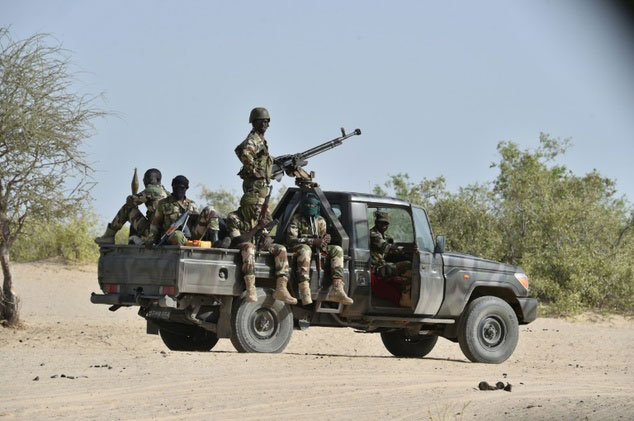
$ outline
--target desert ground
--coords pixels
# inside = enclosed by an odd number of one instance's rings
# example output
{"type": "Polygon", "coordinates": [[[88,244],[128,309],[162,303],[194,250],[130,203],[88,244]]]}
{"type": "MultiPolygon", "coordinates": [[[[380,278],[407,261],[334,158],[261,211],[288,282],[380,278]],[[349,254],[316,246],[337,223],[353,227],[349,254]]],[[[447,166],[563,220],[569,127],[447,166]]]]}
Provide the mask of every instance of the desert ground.
{"type": "Polygon", "coordinates": [[[41,419],[133,419],[137,420],[226,419],[413,419],[417,420],[578,419],[605,420],[634,419],[634,320],[625,317],[586,315],[571,320],[543,318],[521,328],[519,345],[510,359],[501,365],[470,364],[456,344],[443,339],[425,359],[393,358],[384,348],[378,335],[357,333],[350,329],[312,328],[296,333],[283,354],[243,354],[235,352],[229,340],[222,339],[210,353],[170,352],[158,336],[145,334],[145,323],[132,307],[109,312],[107,306],[90,304],[90,292],[97,291],[96,266],[71,267],[53,263],[13,264],[16,289],[21,298],[22,328],[0,328],[0,419],[36,420],[41,419]],[[480,381],[511,383],[512,390],[479,391],[480,381]]]}

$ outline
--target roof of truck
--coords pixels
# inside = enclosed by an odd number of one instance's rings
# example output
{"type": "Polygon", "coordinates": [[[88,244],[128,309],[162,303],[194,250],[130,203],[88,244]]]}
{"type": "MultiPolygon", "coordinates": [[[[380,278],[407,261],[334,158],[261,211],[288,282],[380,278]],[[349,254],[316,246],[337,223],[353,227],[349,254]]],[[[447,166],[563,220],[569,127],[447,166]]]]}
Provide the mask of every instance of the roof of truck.
{"type": "MultiPolygon", "coordinates": [[[[372,194],[355,192],[337,191],[323,190],[324,194],[328,196],[347,196],[350,201],[358,202],[362,202],[375,203],[383,205],[406,206],[410,206],[410,203],[404,200],[392,197],[383,196],[372,194]]],[[[292,187],[288,190],[300,190],[296,187],[292,187]]]]}

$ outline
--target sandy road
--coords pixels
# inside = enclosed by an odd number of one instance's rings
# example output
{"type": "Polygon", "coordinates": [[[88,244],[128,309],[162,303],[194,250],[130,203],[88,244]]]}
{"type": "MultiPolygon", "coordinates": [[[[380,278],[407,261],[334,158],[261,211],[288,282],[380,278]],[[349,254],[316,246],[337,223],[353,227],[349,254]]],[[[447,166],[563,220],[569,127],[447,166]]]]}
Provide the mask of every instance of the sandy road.
{"type": "Polygon", "coordinates": [[[521,328],[520,342],[513,356],[502,365],[472,364],[463,357],[457,344],[441,339],[428,358],[416,360],[393,358],[384,348],[378,335],[354,333],[351,329],[312,328],[305,332],[295,332],[284,354],[238,354],[227,340],[222,340],[210,353],[187,353],[167,351],[158,336],[146,335],[144,322],[132,308],[109,313],[106,306],[90,305],[89,294],[97,288],[95,267],[71,268],[50,264],[15,265],[16,288],[23,299],[22,316],[27,325],[22,329],[0,329],[0,419],[159,419],[164,420],[296,418],[349,419],[634,419],[634,321],[618,317],[594,321],[588,317],[575,321],[542,319],[521,328]],[[512,383],[512,391],[478,391],[477,384],[481,381],[512,383]]]}

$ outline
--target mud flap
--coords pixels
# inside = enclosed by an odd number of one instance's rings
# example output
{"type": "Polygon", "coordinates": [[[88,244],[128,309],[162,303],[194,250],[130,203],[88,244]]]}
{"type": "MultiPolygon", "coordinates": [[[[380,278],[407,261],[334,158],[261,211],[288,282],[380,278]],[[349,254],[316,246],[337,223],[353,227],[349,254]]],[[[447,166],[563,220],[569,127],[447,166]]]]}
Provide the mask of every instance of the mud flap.
{"type": "Polygon", "coordinates": [[[217,324],[216,330],[216,334],[218,338],[230,338],[232,333],[231,323],[233,296],[221,296],[221,304],[219,318],[217,324]]]}

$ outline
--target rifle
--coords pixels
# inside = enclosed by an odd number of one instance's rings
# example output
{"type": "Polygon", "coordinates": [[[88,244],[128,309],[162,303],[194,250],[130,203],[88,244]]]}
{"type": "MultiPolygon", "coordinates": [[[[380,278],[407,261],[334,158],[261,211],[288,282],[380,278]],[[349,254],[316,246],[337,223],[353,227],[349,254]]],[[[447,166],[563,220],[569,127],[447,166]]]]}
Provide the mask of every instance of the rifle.
{"type": "Polygon", "coordinates": [[[188,210],[180,217],[174,222],[170,226],[160,239],[156,246],[160,246],[171,237],[172,234],[182,226],[186,226],[188,220],[192,212],[188,210]]]}
{"type": "Polygon", "coordinates": [[[353,132],[346,134],[344,128],[341,128],[342,136],[331,140],[300,153],[284,155],[274,158],[274,161],[272,171],[272,178],[279,182],[286,171],[291,171],[300,169],[306,165],[309,158],[341,145],[347,138],[357,135],[361,135],[361,130],[357,128],[353,132]]]}
{"type": "Polygon", "coordinates": [[[265,229],[269,230],[276,226],[280,222],[276,219],[264,224],[264,221],[260,221],[255,227],[246,233],[232,239],[231,248],[235,248],[237,245],[248,241],[261,231],[265,229]]]}
{"type": "MultiPolygon", "coordinates": [[[[321,276],[321,248],[313,245],[313,254],[315,257],[316,268],[317,274],[318,284],[321,276]]],[[[313,238],[319,238],[319,235],[314,217],[310,216],[311,229],[313,233],[313,238]]]]}

